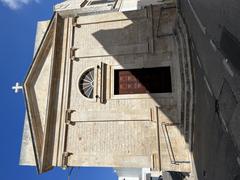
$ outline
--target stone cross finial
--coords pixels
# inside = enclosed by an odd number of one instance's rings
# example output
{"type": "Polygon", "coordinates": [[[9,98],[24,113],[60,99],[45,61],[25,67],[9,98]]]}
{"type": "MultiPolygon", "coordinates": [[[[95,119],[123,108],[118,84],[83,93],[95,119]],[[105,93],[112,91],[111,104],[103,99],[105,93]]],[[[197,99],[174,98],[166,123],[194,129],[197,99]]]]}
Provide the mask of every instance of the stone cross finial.
{"type": "Polygon", "coordinates": [[[23,88],[17,81],[15,86],[12,86],[12,90],[13,89],[15,93],[18,93],[20,89],[21,91],[23,88]]]}

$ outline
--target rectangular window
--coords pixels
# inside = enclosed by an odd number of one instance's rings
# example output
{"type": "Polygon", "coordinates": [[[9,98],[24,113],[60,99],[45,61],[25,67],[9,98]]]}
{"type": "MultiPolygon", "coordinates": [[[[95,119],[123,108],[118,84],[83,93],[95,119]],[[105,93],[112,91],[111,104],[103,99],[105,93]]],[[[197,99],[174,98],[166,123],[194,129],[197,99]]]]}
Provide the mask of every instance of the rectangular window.
{"type": "Polygon", "coordinates": [[[110,3],[116,1],[114,0],[95,0],[91,2],[90,5],[96,5],[106,3],[110,3]]]}
{"type": "Polygon", "coordinates": [[[84,7],[89,1],[88,0],[84,0],[81,4],[80,7],[84,7]]]}
{"type": "Polygon", "coordinates": [[[160,67],[156,68],[150,68],[134,69],[130,69],[124,70],[126,69],[116,70],[114,72],[114,93],[115,95],[126,94],[135,94],[156,93],[170,93],[172,92],[172,88],[171,77],[170,67],[160,67]]]}

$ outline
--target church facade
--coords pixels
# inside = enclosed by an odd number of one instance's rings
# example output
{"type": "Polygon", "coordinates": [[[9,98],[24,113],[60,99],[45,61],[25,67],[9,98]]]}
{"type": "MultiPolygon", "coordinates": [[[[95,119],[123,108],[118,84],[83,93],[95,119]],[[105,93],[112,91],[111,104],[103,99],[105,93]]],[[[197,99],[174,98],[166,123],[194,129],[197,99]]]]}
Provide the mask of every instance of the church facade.
{"type": "Polygon", "coordinates": [[[192,113],[193,95],[190,56],[188,49],[188,39],[184,23],[177,13],[176,3],[172,1],[139,1],[115,0],[73,1],[69,0],[55,6],[55,11],[51,21],[39,22],[36,38],[35,56],[24,83],[24,91],[27,110],[21,155],[21,165],[36,165],[39,173],[45,172],[56,166],[60,167],[99,166],[119,168],[150,168],[152,172],[166,171],[191,172],[192,168],[190,151],[192,142],[192,113]]]}

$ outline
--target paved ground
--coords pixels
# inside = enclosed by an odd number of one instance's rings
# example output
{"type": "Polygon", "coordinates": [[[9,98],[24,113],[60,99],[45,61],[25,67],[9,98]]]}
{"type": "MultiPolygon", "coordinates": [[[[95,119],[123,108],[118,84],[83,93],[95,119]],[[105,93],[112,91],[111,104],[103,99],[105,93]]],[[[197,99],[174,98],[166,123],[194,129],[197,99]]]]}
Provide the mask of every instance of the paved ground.
{"type": "MultiPolygon", "coordinates": [[[[240,150],[240,112],[239,108],[240,90],[240,83],[238,63],[235,59],[239,59],[237,52],[235,58],[230,58],[226,62],[227,55],[222,48],[222,42],[225,42],[224,46],[235,48],[238,52],[238,42],[240,38],[240,25],[239,21],[240,15],[240,1],[234,0],[215,0],[211,1],[205,0],[181,0],[180,5],[181,11],[184,17],[191,35],[192,43],[193,69],[195,81],[195,91],[196,99],[194,127],[193,154],[197,171],[198,179],[219,180],[240,180],[240,150]],[[227,41],[223,41],[222,32],[226,28],[231,38],[227,41]]],[[[234,50],[230,53],[234,54],[234,50]]]]}

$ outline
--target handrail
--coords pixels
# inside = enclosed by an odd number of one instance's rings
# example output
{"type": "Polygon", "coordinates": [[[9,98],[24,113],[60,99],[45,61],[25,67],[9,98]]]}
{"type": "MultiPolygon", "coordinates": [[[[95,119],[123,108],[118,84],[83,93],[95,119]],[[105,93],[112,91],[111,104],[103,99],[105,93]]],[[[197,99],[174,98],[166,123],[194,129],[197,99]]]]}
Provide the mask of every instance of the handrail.
{"type": "Polygon", "coordinates": [[[171,163],[173,164],[177,164],[174,154],[173,149],[171,144],[170,139],[167,128],[166,126],[170,124],[162,123],[161,122],[161,126],[163,131],[164,138],[167,145],[167,148],[171,163]]]}
{"type": "Polygon", "coordinates": [[[170,143],[170,138],[168,133],[167,126],[176,126],[181,124],[179,123],[163,123],[165,122],[161,123],[162,128],[166,144],[167,144],[167,148],[171,163],[174,164],[186,163],[190,163],[190,161],[177,161],[175,158],[171,142],[170,143]]]}

